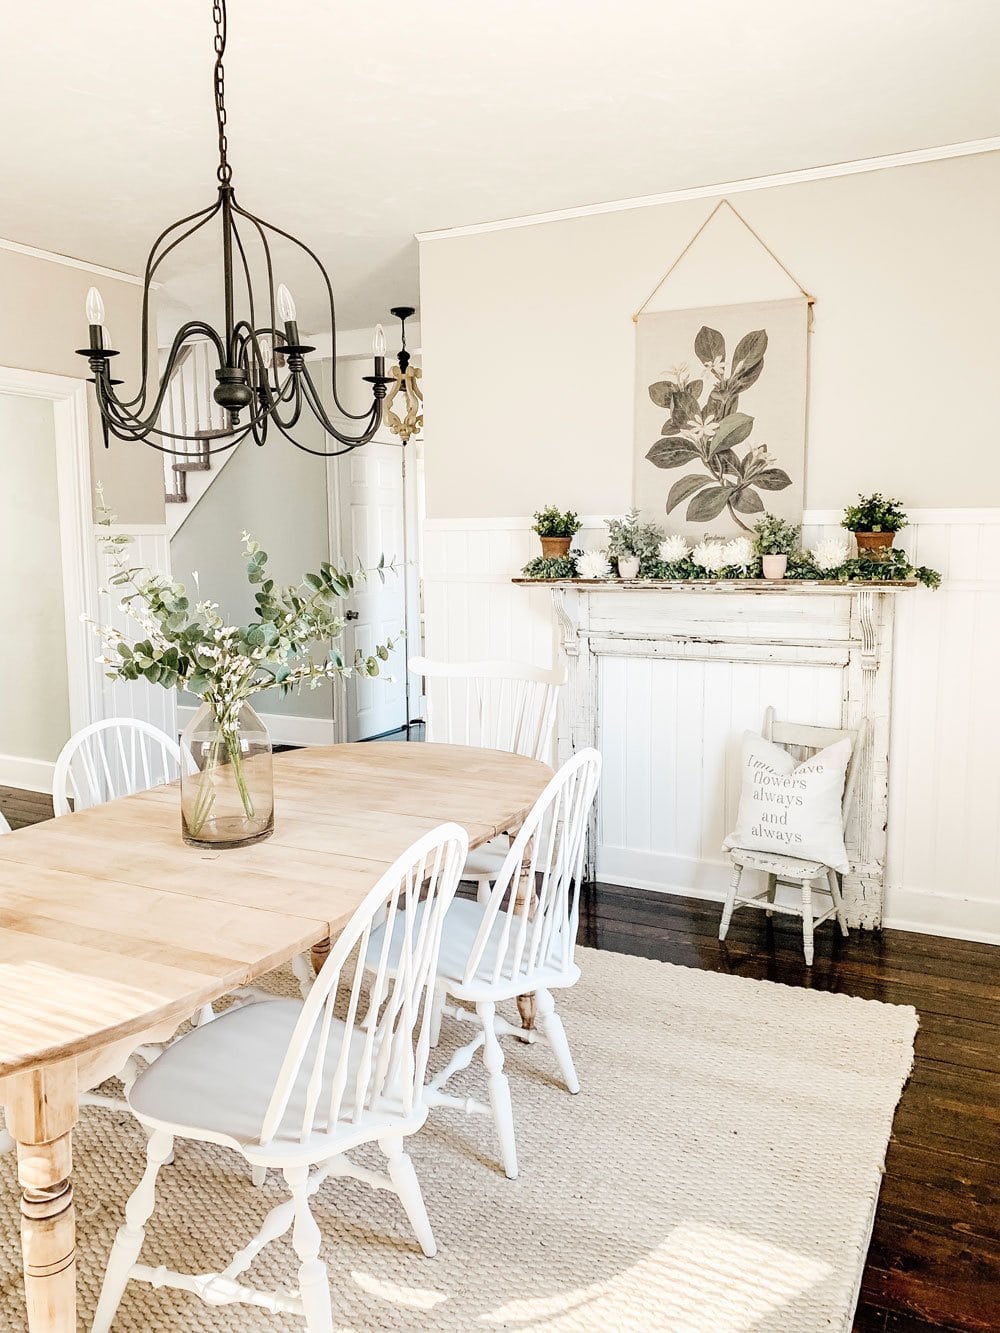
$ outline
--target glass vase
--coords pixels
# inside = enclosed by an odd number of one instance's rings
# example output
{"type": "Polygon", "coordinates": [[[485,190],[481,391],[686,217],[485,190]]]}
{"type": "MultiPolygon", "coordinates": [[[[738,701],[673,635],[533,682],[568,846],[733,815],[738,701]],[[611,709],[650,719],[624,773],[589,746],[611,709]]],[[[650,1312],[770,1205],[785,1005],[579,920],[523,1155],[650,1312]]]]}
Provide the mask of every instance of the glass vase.
{"type": "Polygon", "coordinates": [[[268,837],[273,831],[273,782],[271,741],[265,725],[247,702],[218,715],[213,704],[203,702],[181,737],[182,762],[181,797],[183,840],[190,845],[222,849],[248,845],[268,837]]]}

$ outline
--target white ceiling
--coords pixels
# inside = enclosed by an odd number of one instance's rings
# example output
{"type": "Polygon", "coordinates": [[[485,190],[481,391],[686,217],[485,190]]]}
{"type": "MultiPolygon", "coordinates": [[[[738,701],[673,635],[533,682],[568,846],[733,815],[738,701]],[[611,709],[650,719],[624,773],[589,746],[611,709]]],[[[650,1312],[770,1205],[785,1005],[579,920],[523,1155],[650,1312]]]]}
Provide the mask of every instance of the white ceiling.
{"type": "MultiPolygon", "coordinates": [[[[415,232],[655,193],[996,135],[1000,130],[996,77],[1000,6],[993,0],[580,0],[430,0],[376,4],[359,0],[231,0],[227,71],[230,154],[238,196],[246,206],[309,242],[329,264],[343,327],[369,325],[395,303],[417,303],[415,232]]],[[[140,271],[150,241],[166,223],[213,200],[215,188],[211,0],[0,0],[4,53],[0,108],[3,131],[0,236],[131,272],[140,271]]],[[[211,290],[206,254],[175,270],[166,290],[183,303],[199,305],[211,290]]],[[[320,308],[298,266],[286,262],[279,270],[296,292],[306,327],[322,325],[320,308]]]]}

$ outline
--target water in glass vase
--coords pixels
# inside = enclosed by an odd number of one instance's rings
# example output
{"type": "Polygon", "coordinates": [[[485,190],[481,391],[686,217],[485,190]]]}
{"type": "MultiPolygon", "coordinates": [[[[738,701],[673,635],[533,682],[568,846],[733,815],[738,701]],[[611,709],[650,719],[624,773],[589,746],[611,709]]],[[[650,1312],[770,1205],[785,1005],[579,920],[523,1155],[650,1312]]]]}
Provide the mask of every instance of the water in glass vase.
{"type": "Polygon", "coordinates": [[[268,837],[273,831],[273,783],[271,742],[266,728],[251,706],[244,702],[218,714],[213,704],[203,703],[181,737],[182,762],[181,793],[183,839],[190,845],[222,849],[248,845],[268,837]]]}

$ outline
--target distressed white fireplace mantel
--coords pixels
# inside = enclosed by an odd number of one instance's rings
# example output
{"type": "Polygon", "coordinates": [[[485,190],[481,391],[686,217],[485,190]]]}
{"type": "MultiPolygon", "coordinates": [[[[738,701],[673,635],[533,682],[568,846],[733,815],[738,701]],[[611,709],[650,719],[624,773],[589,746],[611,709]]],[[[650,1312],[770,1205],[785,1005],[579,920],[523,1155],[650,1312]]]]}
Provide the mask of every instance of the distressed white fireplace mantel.
{"type": "MultiPolygon", "coordinates": [[[[851,925],[875,929],[881,924],[886,836],[894,594],[913,584],[728,581],[718,583],[566,580],[550,582],[562,653],[570,674],[559,721],[559,760],[585,746],[615,744],[613,719],[601,717],[601,667],[615,659],[667,659],[689,663],[726,663],[763,669],[773,665],[796,668],[799,699],[812,699],[810,679],[823,686],[825,714],[839,709],[839,718],[826,716],[831,724],[856,727],[862,718],[868,719],[867,741],[860,772],[855,812],[846,835],[851,871],[844,879],[844,896],[851,925]]],[[[659,726],[659,741],[632,738],[631,764],[649,762],[635,747],[684,743],[659,726]]],[[[595,815],[588,851],[588,877],[616,870],[598,865],[599,823],[595,815]]],[[[655,866],[671,860],[667,853],[640,882],[684,892],[683,882],[656,883],[655,866]]],[[[682,791],[676,791],[671,819],[683,819],[682,791]]],[[[601,806],[618,797],[605,782],[601,806]]],[[[730,755],[739,733],[722,741],[730,755]]],[[[792,720],[823,722],[824,717],[806,715],[792,720]]]]}

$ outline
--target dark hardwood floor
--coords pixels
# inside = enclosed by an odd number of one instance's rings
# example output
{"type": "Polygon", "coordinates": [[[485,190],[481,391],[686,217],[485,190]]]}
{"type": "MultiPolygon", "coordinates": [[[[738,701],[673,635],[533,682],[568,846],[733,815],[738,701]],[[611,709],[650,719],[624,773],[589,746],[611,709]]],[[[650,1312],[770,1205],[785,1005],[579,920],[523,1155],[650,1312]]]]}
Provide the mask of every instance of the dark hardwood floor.
{"type": "MultiPolygon", "coordinates": [[[[717,940],[720,905],[598,883],[583,890],[580,941],[587,946],[656,958],[683,965],[914,1006],[920,1017],[914,1069],[897,1111],[855,1327],[856,1333],[926,1333],[932,1330],[990,1333],[1000,1332],[1000,947],[896,931],[854,932],[846,941],[829,926],[818,931],[814,968],[804,967],[798,922],[778,917],[769,923],[760,913],[737,912],[724,945],[717,940]]],[[[51,800],[47,796],[0,787],[0,808],[14,828],[52,816],[51,800]]]]}
{"type": "Polygon", "coordinates": [[[581,915],[581,944],[696,967],[916,1007],[920,1020],[914,1069],[897,1111],[855,1326],[858,1333],[926,1333],[930,1330],[1000,1331],[1000,947],[897,931],[855,932],[846,940],[829,927],[817,931],[815,966],[804,967],[799,922],[778,917],[769,923],[762,913],[736,912],[726,943],[717,941],[721,905],[597,883],[584,890],[581,915]]]}
{"type": "Polygon", "coordinates": [[[4,815],[13,830],[52,817],[53,813],[52,799],[50,795],[0,785],[0,814],[4,815]]]}

